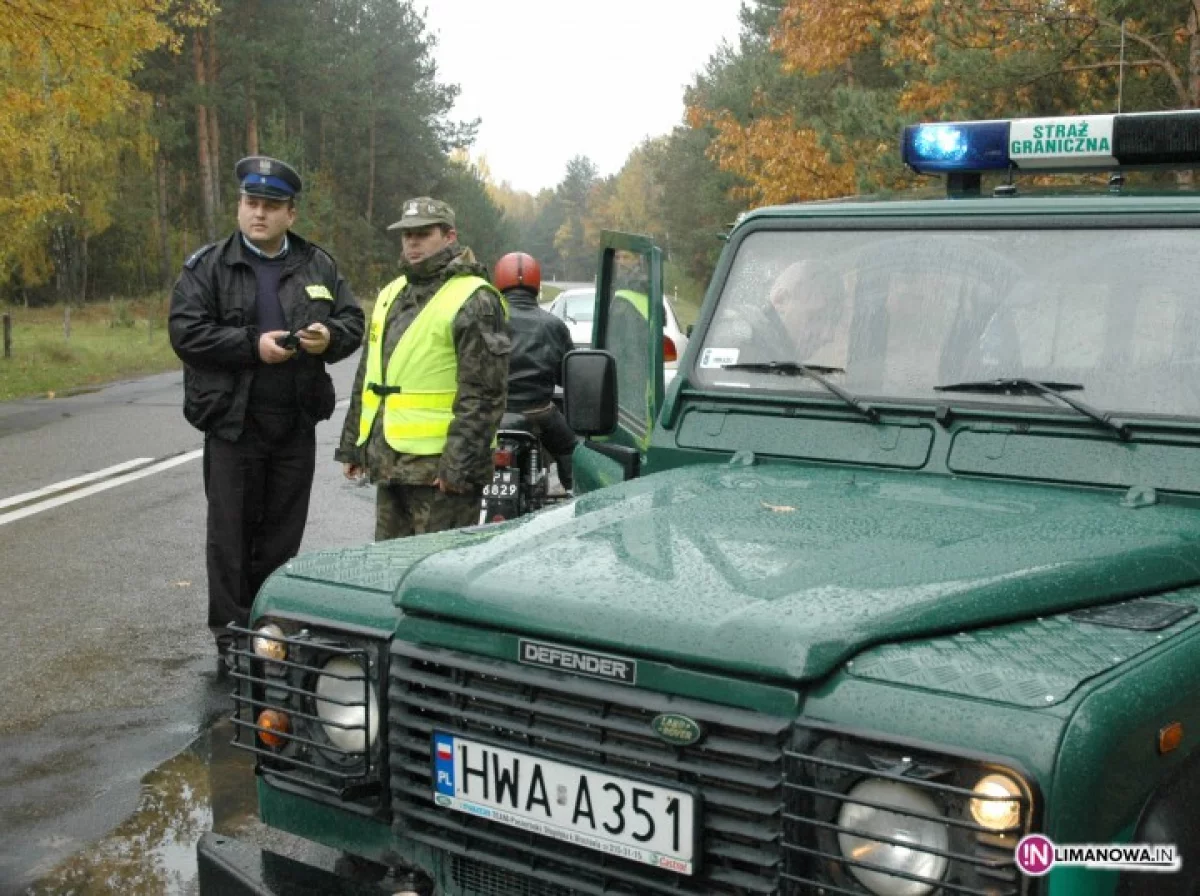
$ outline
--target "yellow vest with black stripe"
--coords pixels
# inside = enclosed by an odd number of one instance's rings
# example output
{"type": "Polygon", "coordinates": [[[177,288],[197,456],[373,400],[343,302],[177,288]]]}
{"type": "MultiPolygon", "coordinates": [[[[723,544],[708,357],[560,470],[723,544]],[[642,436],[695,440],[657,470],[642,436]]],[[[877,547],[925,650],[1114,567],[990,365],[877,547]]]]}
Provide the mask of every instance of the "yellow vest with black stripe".
{"type": "Polygon", "coordinates": [[[503,298],[487,280],[476,276],[465,275],[452,278],[438,290],[405,331],[388,360],[385,374],[382,359],[385,323],[391,306],[407,285],[407,278],[402,275],[383,289],[374,306],[367,344],[366,372],[364,376],[357,446],[367,441],[381,404],[383,408],[383,432],[387,444],[399,454],[440,455],[444,450],[457,390],[457,355],[453,335],[453,322],[459,310],[471,295],[482,288],[496,293],[507,311],[503,298]]]}

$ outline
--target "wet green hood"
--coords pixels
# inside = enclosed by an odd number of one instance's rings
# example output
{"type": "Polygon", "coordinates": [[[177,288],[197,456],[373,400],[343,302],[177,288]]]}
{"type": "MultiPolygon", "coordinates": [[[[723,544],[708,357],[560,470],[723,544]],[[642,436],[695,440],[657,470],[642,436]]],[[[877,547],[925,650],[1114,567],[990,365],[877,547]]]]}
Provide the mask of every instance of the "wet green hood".
{"type": "Polygon", "coordinates": [[[405,611],[468,621],[559,641],[654,657],[773,677],[816,678],[869,645],[1014,620],[1200,582],[1200,512],[1173,505],[1127,506],[1118,492],[929,477],[916,482],[911,475],[776,465],[687,467],[613,487],[496,530],[495,538],[431,555],[408,571],[394,597],[405,611]]]}

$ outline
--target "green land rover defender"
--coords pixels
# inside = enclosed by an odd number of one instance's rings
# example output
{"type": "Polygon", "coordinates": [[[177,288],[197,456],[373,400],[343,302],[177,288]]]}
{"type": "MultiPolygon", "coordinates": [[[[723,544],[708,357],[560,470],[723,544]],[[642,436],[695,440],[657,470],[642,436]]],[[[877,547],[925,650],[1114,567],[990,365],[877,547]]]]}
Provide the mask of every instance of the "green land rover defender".
{"type": "MultiPolygon", "coordinates": [[[[235,656],[237,743],[256,754],[258,801],[263,822],[387,868],[390,891],[455,896],[797,896],[801,893],[894,896],[1170,896],[1200,892],[1200,195],[1174,174],[1132,169],[1200,166],[1200,111],[909,126],[902,137],[905,162],[918,172],[945,175],[947,196],[915,201],[847,201],[762,208],[739,218],[730,233],[674,381],[663,386],[662,253],[648,238],[606,233],[597,284],[594,348],[574,352],[565,363],[565,406],[578,434],[576,499],[518,520],[298,557],[267,581],[235,656]],[[1066,187],[1048,171],[1092,172],[1066,187]]],[[[262,874],[288,861],[209,833],[199,846],[203,892],[292,892],[306,876],[262,874]]],[[[310,891],[362,883],[323,875],[310,891]]]]}

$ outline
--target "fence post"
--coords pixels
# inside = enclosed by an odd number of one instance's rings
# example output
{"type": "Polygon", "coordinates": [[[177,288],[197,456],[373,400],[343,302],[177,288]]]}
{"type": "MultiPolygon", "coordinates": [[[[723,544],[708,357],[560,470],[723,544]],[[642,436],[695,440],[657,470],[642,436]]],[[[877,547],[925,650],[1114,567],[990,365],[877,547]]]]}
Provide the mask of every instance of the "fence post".
{"type": "Polygon", "coordinates": [[[3,357],[6,359],[11,358],[11,315],[5,312],[2,317],[3,323],[3,357]]]}
{"type": "Polygon", "coordinates": [[[64,306],[64,340],[69,342],[71,329],[70,320],[70,306],[67,302],[64,306]]]}

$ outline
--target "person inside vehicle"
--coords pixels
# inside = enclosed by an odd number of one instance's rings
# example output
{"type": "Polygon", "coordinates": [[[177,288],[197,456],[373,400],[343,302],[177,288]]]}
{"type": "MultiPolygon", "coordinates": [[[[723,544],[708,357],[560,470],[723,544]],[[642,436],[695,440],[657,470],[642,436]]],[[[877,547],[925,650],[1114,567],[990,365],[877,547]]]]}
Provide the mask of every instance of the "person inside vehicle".
{"type": "Polygon", "coordinates": [[[788,359],[804,363],[819,363],[832,361],[824,356],[835,340],[843,309],[840,292],[828,277],[822,277],[814,261],[800,260],[786,267],[776,278],[770,287],[768,316],[774,316],[792,347],[793,357],[788,359]]]}
{"type": "Polygon", "coordinates": [[[563,358],[574,347],[569,329],[561,319],[540,308],[537,299],[541,283],[540,265],[531,255],[521,252],[505,254],[497,263],[491,281],[503,293],[509,305],[512,348],[509,359],[507,410],[524,415],[548,452],[555,458],[560,484],[568,492],[573,488],[572,457],[577,438],[553,400],[555,386],[562,383],[563,358]]]}

